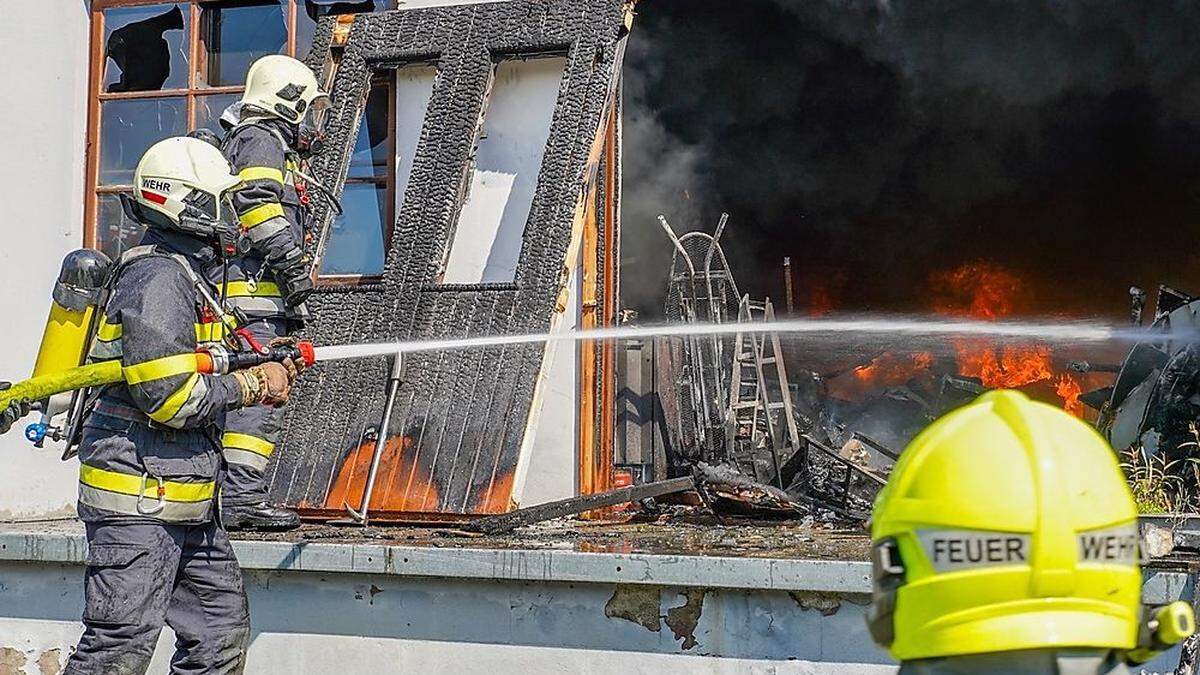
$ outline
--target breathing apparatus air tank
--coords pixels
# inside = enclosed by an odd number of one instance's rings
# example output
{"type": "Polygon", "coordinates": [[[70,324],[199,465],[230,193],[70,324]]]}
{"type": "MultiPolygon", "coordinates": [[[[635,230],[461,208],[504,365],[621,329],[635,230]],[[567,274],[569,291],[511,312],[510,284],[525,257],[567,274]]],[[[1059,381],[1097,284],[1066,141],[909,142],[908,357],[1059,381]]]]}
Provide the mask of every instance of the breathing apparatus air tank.
{"type": "MultiPolygon", "coordinates": [[[[83,364],[97,317],[96,312],[113,267],[111,259],[102,252],[91,249],[79,249],[70,253],[64,258],[58,279],[53,288],[51,307],[32,375],[38,377],[60,373],[83,364]]],[[[66,409],[70,399],[70,394],[57,396],[43,402],[42,411],[45,420],[66,409]]]]}

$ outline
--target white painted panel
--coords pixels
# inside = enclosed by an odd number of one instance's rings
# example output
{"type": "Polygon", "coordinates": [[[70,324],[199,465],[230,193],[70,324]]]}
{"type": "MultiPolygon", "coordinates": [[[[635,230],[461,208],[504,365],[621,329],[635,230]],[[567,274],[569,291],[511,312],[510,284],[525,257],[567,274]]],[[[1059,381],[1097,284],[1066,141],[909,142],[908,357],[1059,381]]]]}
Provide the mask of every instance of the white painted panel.
{"type": "Polygon", "coordinates": [[[527,60],[508,60],[498,64],[490,97],[484,115],[482,133],[469,185],[469,192],[458,219],[443,278],[443,283],[467,283],[510,282],[514,280],[525,226],[536,187],[537,178],[549,133],[551,121],[566,61],[562,56],[527,60]]]}
{"type": "Polygon", "coordinates": [[[396,74],[396,119],[395,150],[396,154],[395,191],[397,202],[397,212],[402,208],[404,195],[413,166],[413,161],[419,140],[424,119],[432,93],[437,71],[436,67],[412,65],[399,68],[396,74]]]}
{"type": "MultiPolygon", "coordinates": [[[[539,388],[540,409],[534,408],[525,442],[528,446],[524,475],[514,496],[522,507],[578,496],[578,461],[580,390],[579,385],[579,343],[552,342],[547,344],[539,388]]],[[[552,332],[567,333],[577,330],[580,323],[580,306],[583,272],[581,263],[576,263],[569,282],[566,308],[552,332]]]]}
{"type": "MultiPolygon", "coordinates": [[[[3,0],[4,19],[0,24],[0,89],[12,94],[0,109],[1,149],[8,161],[0,162],[0,278],[0,316],[4,316],[4,331],[0,339],[0,379],[19,380],[30,375],[50,303],[50,292],[64,253],[82,246],[89,31],[87,2],[62,0],[3,0]]],[[[44,450],[34,449],[20,432],[31,417],[0,438],[4,483],[0,491],[0,519],[74,511],[78,463],[59,461],[60,448],[49,442],[44,450]]]]}

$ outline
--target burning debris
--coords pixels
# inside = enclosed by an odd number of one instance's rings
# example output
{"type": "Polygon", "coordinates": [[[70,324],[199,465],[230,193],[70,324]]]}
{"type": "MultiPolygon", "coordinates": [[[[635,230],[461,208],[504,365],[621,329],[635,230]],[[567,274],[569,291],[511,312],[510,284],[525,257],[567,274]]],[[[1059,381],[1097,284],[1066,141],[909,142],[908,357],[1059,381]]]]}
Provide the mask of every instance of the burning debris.
{"type": "MultiPolygon", "coordinates": [[[[1020,388],[1041,400],[1056,401],[1075,416],[1088,417],[1086,389],[1112,368],[1070,361],[1070,349],[1039,342],[1022,344],[976,336],[952,338],[946,350],[913,351],[884,345],[849,362],[830,367],[828,354],[809,354],[781,344],[777,334],[761,333],[730,339],[716,335],[674,341],[668,381],[675,384],[664,407],[674,411],[670,463],[674,476],[697,469],[699,482],[718,474],[736,488],[710,494],[714,509],[735,512],[758,509],[762,516],[788,510],[837,520],[863,521],[903,446],[933,419],[993,388],[1020,388]],[[740,488],[752,484],[751,495],[740,488]]],[[[724,214],[712,235],[695,231],[677,237],[664,217],[659,220],[674,246],[665,313],[672,321],[687,323],[772,322],[775,314],[769,299],[758,301],[741,296],[719,241],[728,219],[724,214]]],[[[936,316],[975,321],[1006,321],[1032,312],[1032,291],[1020,275],[993,262],[972,262],[929,274],[927,307],[936,316]]],[[[813,292],[828,300],[829,294],[818,286],[813,292]]]]}

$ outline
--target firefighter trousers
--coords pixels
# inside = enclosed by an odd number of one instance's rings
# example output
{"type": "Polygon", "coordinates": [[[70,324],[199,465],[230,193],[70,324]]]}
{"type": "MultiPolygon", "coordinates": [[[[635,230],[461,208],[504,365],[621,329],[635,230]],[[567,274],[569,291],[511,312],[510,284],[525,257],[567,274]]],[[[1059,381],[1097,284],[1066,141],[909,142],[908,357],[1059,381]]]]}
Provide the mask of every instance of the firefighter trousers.
{"type": "Polygon", "coordinates": [[[225,531],[214,522],[195,525],[140,520],[86,523],[88,550],[85,588],[84,633],[64,672],[68,675],[140,675],[146,673],[163,625],[169,625],[176,633],[176,649],[171,662],[171,674],[241,674],[249,639],[248,605],[240,569],[225,531]]]}
{"type": "MultiPolygon", "coordinates": [[[[256,504],[267,500],[266,469],[280,434],[283,413],[282,409],[266,406],[252,406],[227,413],[225,429],[222,438],[223,453],[227,466],[221,482],[221,500],[223,505],[236,506],[256,504]]],[[[288,335],[288,322],[283,319],[257,319],[248,325],[249,332],[260,345],[267,346],[271,340],[288,335]]]]}

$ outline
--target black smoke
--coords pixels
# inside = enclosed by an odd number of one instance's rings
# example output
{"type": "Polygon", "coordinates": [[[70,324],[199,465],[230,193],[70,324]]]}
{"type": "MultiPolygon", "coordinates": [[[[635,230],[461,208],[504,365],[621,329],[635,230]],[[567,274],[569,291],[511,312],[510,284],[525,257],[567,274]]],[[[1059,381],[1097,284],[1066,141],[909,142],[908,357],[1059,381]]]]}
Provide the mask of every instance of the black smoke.
{"type": "Polygon", "coordinates": [[[929,274],[971,261],[988,260],[1030,280],[1036,311],[1047,314],[1124,316],[1129,284],[1172,284],[1200,294],[1200,3],[1021,0],[932,1],[928,0],[643,0],[626,57],[622,291],[625,305],[652,317],[661,314],[670,248],[653,218],[663,211],[679,229],[712,229],[722,209],[731,213],[726,248],[743,291],[782,300],[781,258],[790,255],[796,268],[798,305],[803,309],[818,292],[830,294],[842,310],[925,311],[929,274]]]}

